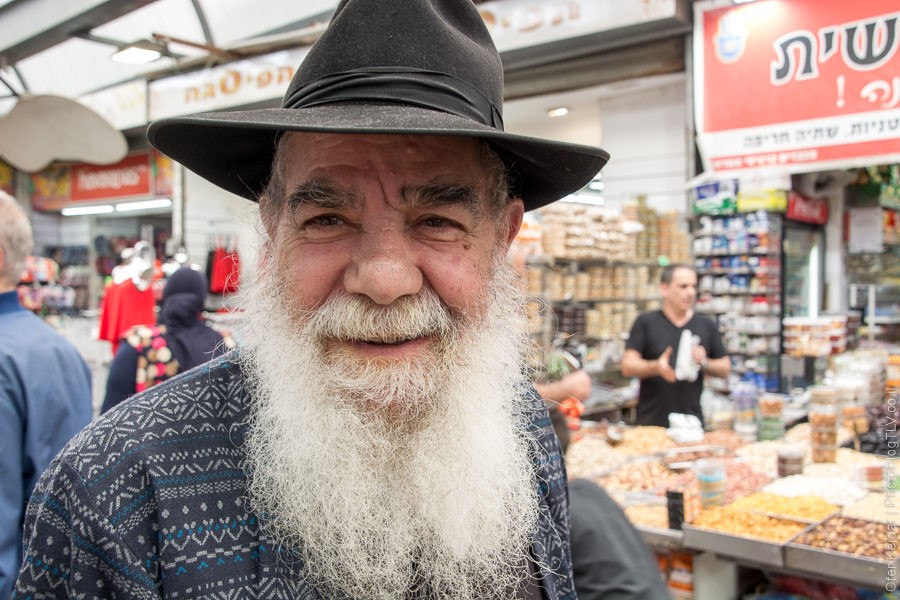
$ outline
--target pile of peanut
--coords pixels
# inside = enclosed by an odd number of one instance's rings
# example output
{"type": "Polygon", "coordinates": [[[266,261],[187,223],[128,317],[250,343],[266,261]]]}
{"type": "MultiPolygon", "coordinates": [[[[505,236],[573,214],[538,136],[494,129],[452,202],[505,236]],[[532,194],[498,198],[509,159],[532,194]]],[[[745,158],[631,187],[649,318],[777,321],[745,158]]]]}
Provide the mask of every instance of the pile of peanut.
{"type": "Polygon", "coordinates": [[[797,539],[795,543],[884,560],[893,560],[896,554],[892,547],[896,542],[896,532],[890,529],[887,523],[844,517],[835,517],[816,527],[797,539]]]}

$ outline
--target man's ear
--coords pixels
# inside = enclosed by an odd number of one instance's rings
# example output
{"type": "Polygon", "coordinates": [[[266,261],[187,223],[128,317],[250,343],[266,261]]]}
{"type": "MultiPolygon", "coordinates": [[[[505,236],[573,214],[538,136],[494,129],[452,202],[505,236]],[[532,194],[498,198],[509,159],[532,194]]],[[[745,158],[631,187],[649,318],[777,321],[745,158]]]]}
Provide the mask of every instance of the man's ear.
{"type": "Polygon", "coordinates": [[[522,225],[524,213],[524,205],[522,199],[516,198],[510,200],[505,210],[506,221],[505,240],[507,248],[511,245],[513,241],[516,237],[522,225]]]}

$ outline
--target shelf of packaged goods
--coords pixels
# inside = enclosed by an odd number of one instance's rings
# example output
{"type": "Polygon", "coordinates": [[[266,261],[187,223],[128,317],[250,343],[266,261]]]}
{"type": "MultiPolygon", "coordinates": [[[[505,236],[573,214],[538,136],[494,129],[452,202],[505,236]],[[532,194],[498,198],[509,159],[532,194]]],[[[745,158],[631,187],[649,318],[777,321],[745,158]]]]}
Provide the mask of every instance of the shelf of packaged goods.
{"type": "Polygon", "coordinates": [[[697,293],[704,294],[708,294],[714,296],[776,296],[778,292],[769,290],[737,290],[723,291],[707,289],[699,289],[697,293]]]}
{"type": "Polygon", "coordinates": [[[723,315],[746,316],[780,316],[780,311],[776,310],[764,311],[764,312],[740,310],[729,309],[725,310],[718,310],[701,308],[695,307],[694,312],[711,315],[723,315]]]}
{"type": "Polygon", "coordinates": [[[661,297],[633,298],[611,298],[599,298],[579,299],[573,298],[548,300],[554,304],[598,304],[622,302],[627,303],[643,303],[657,301],[661,301],[661,297]]]}
{"type": "Polygon", "coordinates": [[[864,318],[862,324],[890,325],[895,324],[900,324],[900,316],[877,316],[873,317],[864,318]]]}
{"type": "Polygon", "coordinates": [[[628,266],[641,267],[639,266],[656,267],[660,266],[658,260],[643,260],[639,259],[629,260],[624,260],[610,259],[598,257],[592,258],[571,258],[567,257],[545,256],[547,257],[532,258],[528,260],[528,265],[549,267],[570,265],[607,267],[628,266]]]}
{"type": "Polygon", "coordinates": [[[628,336],[628,332],[607,333],[599,335],[589,335],[584,332],[567,332],[566,335],[567,339],[571,341],[598,341],[603,342],[612,341],[627,340],[628,336]]]}
{"type": "Polygon", "coordinates": [[[694,258],[712,258],[736,256],[763,256],[778,255],[778,249],[757,248],[731,252],[711,253],[694,253],[694,258]]]}
{"type": "Polygon", "coordinates": [[[770,331],[764,332],[748,330],[732,329],[725,330],[730,333],[755,336],[768,337],[781,336],[781,330],[775,331],[770,331]]]}
{"type": "Polygon", "coordinates": [[[699,275],[727,276],[736,275],[755,275],[761,277],[776,277],[778,272],[776,267],[746,267],[728,268],[697,268],[696,270],[699,275]]]}
{"type": "Polygon", "coordinates": [[[696,231],[691,233],[692,237],[696,238],[707,237],[718,237],[731,238],[743,235],[775,235],[780,232],[768,228],[762,229],[755,228],[738,231],[715,231],[711,232],[703,231],[696,231]]]}
{"type": "Polygon", "coordinates": [[[752,373],[762,375],[767,375],[773,371],[763,368],[755,368],[751,369],[739,368],[731,367],[731,373],[740,375],[748,373],[752,373]]]}

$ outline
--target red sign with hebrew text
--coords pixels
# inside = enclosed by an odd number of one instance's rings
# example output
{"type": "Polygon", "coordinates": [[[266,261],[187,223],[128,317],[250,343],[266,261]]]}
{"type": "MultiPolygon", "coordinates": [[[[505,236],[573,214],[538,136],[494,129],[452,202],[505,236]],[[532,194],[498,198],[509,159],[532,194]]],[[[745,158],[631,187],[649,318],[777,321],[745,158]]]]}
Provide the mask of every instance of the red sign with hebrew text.
{"type": "Polygon", "coordinates": [[[761,0],[752,3],[726,7],[709,2],[695,4],[695,89],[698,142],[707,170],[722,172],[758,169],[798,172],[896,162],[900,159],[900,11],[896,0],[870,0],[851,2],[811,0],[761,0]]]}

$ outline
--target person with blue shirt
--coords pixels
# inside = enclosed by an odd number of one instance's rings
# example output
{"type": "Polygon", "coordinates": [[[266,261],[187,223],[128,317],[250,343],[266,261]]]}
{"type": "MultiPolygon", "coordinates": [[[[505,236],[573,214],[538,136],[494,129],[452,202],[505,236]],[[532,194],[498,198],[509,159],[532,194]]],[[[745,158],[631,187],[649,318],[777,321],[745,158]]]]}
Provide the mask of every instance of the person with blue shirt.
{"type": "Polygon", "coordinates": [[[16,289],[27,257],[32,252],[33,238],[29,221],[14,198],[0,190],[0,598],[9,598],[22,561],[23,547],[22,533],[26,504],[39,477],[60,449],[80,430],[92,419],[91,375],[88,367],[76,348],[35,315],[20,305],[16,289]]]}

